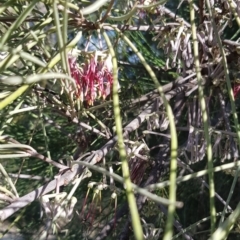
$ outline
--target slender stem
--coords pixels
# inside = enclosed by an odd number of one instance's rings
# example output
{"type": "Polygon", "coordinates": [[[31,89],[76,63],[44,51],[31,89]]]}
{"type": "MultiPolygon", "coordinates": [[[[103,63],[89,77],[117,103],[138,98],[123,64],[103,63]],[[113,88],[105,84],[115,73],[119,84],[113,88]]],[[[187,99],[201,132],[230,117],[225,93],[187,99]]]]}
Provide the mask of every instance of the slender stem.
{"type": "MultiPolygon", "coordinates": [[[[49,150],[48,144],[49,140],[46,129],[43,118],[43,113],[41,108],[39,104],[38,105],[38,111],[39,117],[41,124],[43,134],[45,146],[45,148],[47,155],[48,158],[51,159],[51,154],[49,150]]],[[[38,104],[40,102],[39,97],[40,96],[37,96],[38,100],[38,104]]],[[[50,168],[51,170],[52,172],[52,168],[50,168]]]]}
{"type": "MultiPolygon", "coordinates": [[[[132,183],[131,182],[132,189],[133,189],[138,193],[157,203],[159,203],[167,206],[171,204],[174,204],[176,207],[180,208],[183,206],[182,202],[171,202],[167,199],[160,197],[148,191],[144,188],[141,188],[136,185],[132,183]]],[[[84,161],[80,161],[76,160],[78,161],[74,161],[71,163],[84,166],[90,169],[108,176],[118,182],[125,184],[125,179],[122,177],[112,172],[107,171],[106,169],[92,164],[84,161]]]]}
{"type": "MultiPolygon", "coordinates": [[[[204,128],[204,135],[206,140],[207,148],[207,153],[208,169],[212,169],[213,167],[212,151],[211,140],[209,133],[208,114],[207,115],[206,103],[204,98],[204,94],[202,84],[202,79],[200,67],[199,56],[199,52],[198,45],[196,28],[195,21],[195,12],[193,4],[193,0],[189,0],[190,10],[190,17],[192,32],[193,45],[194,55],[194,60],[198,85],[199,97],[200,105],[202,113],[202,117],[204,128]]],[[[216,215],[215,202],[214,204],[215,199],[215,195],[214,176],[213,171],[209,171],[209,183],[210,205],[211,227],[211,233],[215,232],[214,231],[215,226],[216,222],[216,215]]]]}
{"type": "Polygon", "coordinates": [[[6,178],[5,179],[8,183],[12,189],[14,193],[16,198],[19,198],[19,196],[16,188],[12,181],[12,180],[9,176],[2,164],[0,162],[0,171],[2,176],[6,178]]]}
{"type": "Polygon", "coordinates": [[[114,0],[111,0],[111,1],[106,12],[104,14],[100,21],[102,23],[106,22],[105,21],[108,17],[109,13],[110,13],[112,8],[114,4],[114,0]]]}
{"type": "Polygon", "coordinates": [[[220,225],[220,226],[214,233],[211,237],[210,240],[215,240],[215,239],[219,240],[223,240],[227,238],[228,235],[234,224],[238,221],[240,214],[240,204],[239,202],[236,208],[230,215],[225,222],[220,225]]]}
{"type": "MultiPolygon", "coordinates": [[[[180,239],[179,237],[185,233],[189,232],[194,229],[196,229],[196,227],[201,225],[203,223],[209,220],[210,220],[211,217],[209,216],[210,217],[206,217],[193,224],[192,224],[186,228],[181,230],[178,234],[174,235],[172,239],[170,240],[180,239]]],[[[220,212],[215,215],[218,216],[219,216],[223,213],[221,212],[220,212]]],[[[218,239],[220,238],[215,238],[218,239]]]]}
{"type": "Polygon", "coordinates": [[[68,66],[66,56],[64,53],[65,52],[66,54],[66,51],[64,49],[64,32],[62,35],[62,27],[60,25],[59,14],[57,6],[57,1],[55,0],[53,2],[53,10],[54,20],[56,28],[57,37],[58,41],[58,45],[61,58],[62,61],[61,62],[64,73],[66,73],[68,68],[66,67],[68,66]]]}
{"type": "Polygon", "coordinates": [[[11,36],[15,29],[16,29],[23,23],[30,13],[34,7],[38,0],[33,0],[35,1],[31,1],[30,3],[19,16],[16,20],[8,29],[2,36],[0,40],[0,49],[2,49],[4,45],[7,41],[10,36],[11,36]]]}
{"type": "MultiPolygon", "coordinates": [[[[238,148],[240,145],[240,131],[237,113],[236,111],[236,107],[231,86],[231,84],[229,76],[229,71],[226,56],[218,31],[216,24],[214,20],[215,18],[214,14],[212,10],[212,7],[209,1],[210,0],[206,0],[206,3],[211,21],[216,39],[219,47],[222,58],[223,68],[224,66],[224,72],[226,80],[227,85],[227,89],[231,105],[231,108],[233,116],[235,128],[236,134],[237,132],[238,148]]],[[[224,209],[221,218],[220,222],[222,222],[224,218],[227,209],[226,207],[228,206],[233,193],[234,189],[236,185],[240,170],[239,166],[237,170],[235,173],[234,179],[227,199],[225,208],[224,209]]],[[[223,230],[222,225],[229,227],[232,227],[227,224],[224,225],[224,223],[219,226],[219,227],[217,231],[221,231],[225,232],[230,230],[228,229],[224,229],[223,230]]]]}
{"type": "Polygon", "coordinates": [[[0,102],[0,110],[1,110],[10,104],[25,92],[30,86],[31,85],[24,85],[20,87],[10,95],[0,102]]]}
{"type": "MultiPolygon", "coordinates": [[[[190,180],[194,178],[201,177],[207,174],[211,171],[216,172],[222,171],[230,169],[233,169],[240,166],[240,161],[235,161],[237,162],[229,163],[210,169],[208,169],[197,172],[183,176],[184,177],[178,177],[176,180],[176,184],[184,182],[190,180]]],[[[154,190],[158,188],[164,188],[170,185],[170,180],[159,183],[148,185],[146,188],[150,190],[154,190]]]]}
{"type": "Polygon", "coordinates": [[[95,0],[92,4],[80,10],[81,14],[84,15],[88,15],[94,12],[99,10],[105,3],[109,1],[110,0],[95,0]]]}
{"type": "MultiPolygon", "coordinates": [[[[170,202],[175,202],[176,200],[176,188],[177,166],[177,152],[178,144],[177,137],[176,128],[174,120],[174,116],[171,107],[166,98],[163,88],[160,84],[155,74],[148,63],[147,63],[145,59],[142,55],[130,40],[123,34],[117,29],[115,27],[115,30],[119,32],[124,41],[128,44],[139,58],[145,68],[149,74],[155,85],[163,101],[164,106],[166,110],[169,121],[171,138],[171,142],[170,171],[170,177],[169,198],[170,202]]],[[[168,215],[167,220],[164,237],[163,240],[165,240],[170,239],[173,233],[173,226],[175,210],[175,205],[171,204],[168,207],[168,215]]]]}
{"type": "Polygon", "coordinates": [[[135,237],[138,240],[143,240],[143,232],[140,219],[135,197],[133,192],[132,183],[130,177],[129,168],[125,147],[123,137],[121,117],[120,110],[120,106],[118,92],[118,83],[117,62],[116,55],[110,40],[108,36],[104,30],[103,35],[107,44],[109,48],[112,59],[113,67],[113,98],[114,114],[116,127],[117,139],[120,157],[122,164],[122,169],[124,181],[124,183],[126,187],[126,191],[129,207],[130,212],[132,220],[133,229],[135,237]]]}
{"type": "Polygon", "coordinates": [[[64,59],[66,59],[66,67],[67,67],[66,71],[70,77],[71,75],[70,68],[68,62],[68,55],[67,51],[65,47],[67,45],[68,33],[68,10],[67,1],[65,1],[64,11],[63,16],[63,22],[62,35],[63,39],[64,53],[64,59]]]}
{"type": "Polygon", "coordinates": [[[236,4],[235,2],[234,4],[232,0],[227,0],[230,6],[232,12],[239,27],[240,27],[240,19],[237,12],[236,11],[236,7],[237,9],[236,4]]]}

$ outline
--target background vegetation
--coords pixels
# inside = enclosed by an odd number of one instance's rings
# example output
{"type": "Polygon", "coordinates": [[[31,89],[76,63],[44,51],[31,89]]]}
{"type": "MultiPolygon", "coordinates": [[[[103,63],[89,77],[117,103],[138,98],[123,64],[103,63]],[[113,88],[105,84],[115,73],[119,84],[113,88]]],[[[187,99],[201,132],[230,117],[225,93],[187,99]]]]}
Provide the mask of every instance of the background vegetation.
{"type": "Polygon", "coordinates": [[[10,239],[105,239],[240,239],[239,222],[240,207],[239,200],[239,156],[240,136],[238,119],[240,82],[239,73],[239,46],[240,8],[238,0],[160,1],[151,0],[129,1],[100,0],[92,1],[22,1],[2,1],[0,9],[0,195],[1,238],[10,239]]]}

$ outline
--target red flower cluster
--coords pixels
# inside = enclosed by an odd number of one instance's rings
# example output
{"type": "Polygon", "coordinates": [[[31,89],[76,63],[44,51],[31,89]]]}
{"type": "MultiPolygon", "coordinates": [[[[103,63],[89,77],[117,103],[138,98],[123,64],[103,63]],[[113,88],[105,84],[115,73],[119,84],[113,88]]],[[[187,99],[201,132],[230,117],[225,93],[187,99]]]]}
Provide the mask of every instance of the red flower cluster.
{"type": "Polygon", "coordinates": [[[240,92],[240,84],[234,84],[233,91],[234,99],[236,99],[240,92]]]}
{"type": "Polygon", "coordinates": [[[68,59],[71,72],[71,76],[75,79],[76,85],[77,86],[76,93],[77,98],[80,98],[81,102],[86,101],[88,105],[93,105],[95,99],[101,98],[105,99],[110,93],[113,82],[112,69],[112,64],[110,55],[104,60],[98,60],[98,56],[96,53],[91,59],[86,61],[83,65],[83,68],[80,68],[77,63],[77,57],[69,55],[68,59]]]}

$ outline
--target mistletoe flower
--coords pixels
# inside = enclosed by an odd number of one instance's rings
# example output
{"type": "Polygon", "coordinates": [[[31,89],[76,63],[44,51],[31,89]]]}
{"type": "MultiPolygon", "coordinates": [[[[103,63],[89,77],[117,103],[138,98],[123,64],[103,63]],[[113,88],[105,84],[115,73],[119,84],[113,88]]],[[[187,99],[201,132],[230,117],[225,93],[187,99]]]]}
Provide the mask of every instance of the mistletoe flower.
{"type": "Polygon", "coordinates": [[[233,88],[233,91],[234,99],[236,99],[240,92],[240,84],[235,84],[233,88]]]}
{"type": "Polygon", "coordinates": [[[76,91],[76,95],[79,99],[80,96],[82,100],[81,92],[82,90],[82,84],[80,78],[81,80],[81,72],[78,66],[76,61],[77,59],[77,57],[73,55],[69,55],[68,60],[71,73],[71,77],[75,80],[77,88],[76,91]]]}
{"type": "Polygon", "coordinates": [[[103,61],[98,64],[98,68],[96,72],[96,76],[98,87],[98,91],[99,97],[101,97],[104,99],[110,94],[112,85],[113,84],[112,67],[112,61],[110,55],[108,55],[108,57],[103,61]]]}
{"type": "Polygon", "coordinates": [[[93,105],[95,99],[99,99],[100,98],[104,99],[110,94],[113,82],[112,69],[112,63],[110,55],[106,56],[108,57],[103,60],[101,52],[96,52],[96,54],[89,59],[87,59],[85,63],[83,63],[81,69],[77,64],[77,58],[71,55],[70,54],[68,59],[71,72],[71,76],[75,79],[76,87],[77,85],[76,93],[76,97],[80,99],[81,102],[86,101],[88,105],[93,105]],[[100,56],[102,58],[97,58],[100,56]]]}

